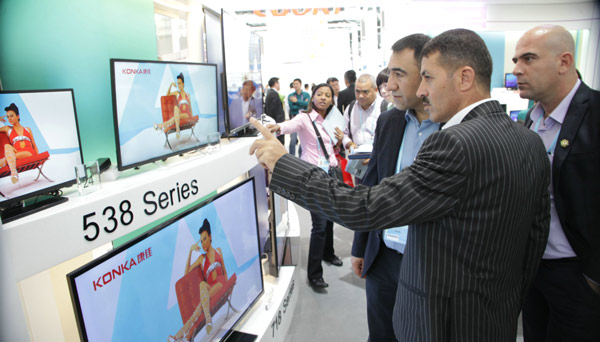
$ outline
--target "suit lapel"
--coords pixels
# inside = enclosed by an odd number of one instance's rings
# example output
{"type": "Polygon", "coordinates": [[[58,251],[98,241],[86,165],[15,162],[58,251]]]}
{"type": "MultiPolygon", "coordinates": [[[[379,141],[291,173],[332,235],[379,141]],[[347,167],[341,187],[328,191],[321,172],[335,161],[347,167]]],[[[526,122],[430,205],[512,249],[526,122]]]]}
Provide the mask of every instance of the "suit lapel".
{"type": "Polygon", "coordinates": [[[559,176],[559,171],[570,150],[583,119],[586,114],[587,115],[590,96],[590,89],[583,83],[581,83],[572,100],[569,106],[563,123],[561,127],[557,144],[554,151],[553,164],[552,169],[554,188],[559,176]]]}

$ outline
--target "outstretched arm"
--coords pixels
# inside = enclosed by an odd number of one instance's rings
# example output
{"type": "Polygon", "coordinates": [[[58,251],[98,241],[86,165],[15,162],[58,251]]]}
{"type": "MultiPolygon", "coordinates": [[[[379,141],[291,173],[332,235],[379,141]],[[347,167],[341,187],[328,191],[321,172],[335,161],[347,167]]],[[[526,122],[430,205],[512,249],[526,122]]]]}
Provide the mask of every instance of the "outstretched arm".
{"type": "Polygon", "coordinates": [[[268,130],[255,120],[251,120],[265,139],[255,140],[250,149],[250,153],[255,154],[262,165],[273,171],[272,181],[269,188],[307,209],[318,213],[337,223],[353,230],[374,230],[434,220],[446,215],[459,201],[458,194],[466,179],[466,160],[460,141],[451,135],[440,132],[429,137],[424,143],[414,163],[400,173],[384,179],[379,185],[371,188],[362,185],[352,188],[331,178],[320,168],[286,154],[285,149],[268,130]]]}

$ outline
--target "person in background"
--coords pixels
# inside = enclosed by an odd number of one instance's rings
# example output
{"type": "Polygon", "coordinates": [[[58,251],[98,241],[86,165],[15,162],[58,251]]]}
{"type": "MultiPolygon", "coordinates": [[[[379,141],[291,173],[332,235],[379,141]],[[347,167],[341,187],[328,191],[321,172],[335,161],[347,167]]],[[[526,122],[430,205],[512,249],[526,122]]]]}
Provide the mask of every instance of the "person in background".
{"type": "MultiPolygon", "coordinates": [[[[394,175],[411,164],[425,139],[438,130],[440,125],[429,120],[429,115],[424,109],[423,101],[416,94],[421,81],[420,68],[420,53],[430,38],[423,34],[414,34],[396,41],[391,48],[393,52],[389,61],[389,79],[386,78],[387,91],[393,98],[395,108],[381,114],[378,120],[371,158],[362,184],[369,186],[374,186],[381,183],[385,178],[394,175]]],[[[405,226],[379,231],[355,232],[352,248],[352,269],[357,276],[366,278],[367,314],[370,342],[396,341],[393,328],[393,311],[398,283],[399,272],[409,227],[405,226]]]]}
{"type": "MultiPolygon", "coordinates": [[[[279,124],[267,126],[270,131],[282,134],[299,133],[303,152],[301,158],[306,161],[327,170],[338,165],[332,141],[322,125],[324,120],[333,107],[333,89],[326,84],[318,84],[312,94],[311,101],[306,111],[302,111],[291,120],[279,124]],[[321,145],[321,140],[325,147],[325,151],[321,145]],[[317,133],[320,135],[320,141],[317,133]]],[[[323,279],[322,261],[326,261],[336,266],[342,266],[344,262],[335,254],[333,244],[333,223],[315,211],[311,211],[312,226],[309,249],[307,273],[310,286],[318,290],[329,286],[323,279]]]]}
{"type": "Polygon", "coordinates": [[[387,67],[381,71],[378,75],[376,79],[376,83],[378,92],[382,99],[380,107],[380,112],[382,113],[390,109],[394,108],[394,102],[393,97],[391,93],[387,91],[387,86],[390,72],[387,67]]]}
{"type": "MultiPolygon", "coordinates": [[[[274,119],[276,123],[282,123],[285,119],[285,114],[282,101],[281,100],[278,92],[280,88],[279,78],[273,76],[268,82],[269,88],[266,95],[265,100],[265,113],[274,119]]],[[[279,136],[278,138],[284,145],[284,136],[279,136]]]]}
{"type": "Polygon", "coordinates": [[[339,82],[337,78],[333,77],[331,77],[327,79],[326,83],[331,86],[334,91],[334,105],[337,106],[338,102],[338,98],[340,90],[339,82]]]}
{"type": "MultiPolygon", "coordinates": [[[[350,103],[346,108],[344,115],[346,122],[346,127],[344,131],[343,143],[342,145],[347,151],[351,151],[363,144],[372,145],[378,117],[381,114],[380,107],[381,100],[377,98],[377,88],[375,79],[372,75],[366,74],[362,74],[358,79],[355,85],[355,92],[356,100],[350,103]]],[[[364,166],[368,164],[369,160],[368,158],[363,161],[364,166]]],[[[355,182],[360,183],[361,179],[355,176],[355,182]]]]}
{"type": "Polygon", "coordinates": [[[396,339],[400,341],[514,341],[517,336],[517,322],[527,291],[535,276],[547,241],[550,219],[548,185],[550,181],[550,168],[546,150],[539,136],[511,120],[497,101],[490,98],[492,60],[485,43],[475,32],[463,29],[445,31],[426,43],[421,54],[421,83],[417,91],[432,122],[445,123],[442,130],[435,132],[426,139],[412,164],[373,187],[359,185],[353,188],[333,179],[317,167],[291,156],[273,135],[255,119],[250,122],[262,133],[264,138],[255,140],[249,150],[263,166],[272,171],[270,190],[347,228],[358,231],[374,230],[409,225],[407,242],[399,273],[393,322],[396,339]]]}
{"type": "MultiPolygon", "coordinates": [[[[288,95],[288,101],[290,109],[289,115],[291,121],[301,110],[307,110],[308,106],[310,102],[310,94],[302,91],[302,81],[297,77],[293,82],[294,91],[288,95]]],[[[290,135],[289,151],[291,155],[295,155],[296,146],[298,141],[296,132],[290,135]]],[[[301,156],[301,147],[298,154],[301,156]]]]}
{"type": "MultiPolygon", "coordinates": [[[[536,101],[535,105],[529,112],[525,121],[525,126],[537,133],[544,143],[552,168],[552,182],[549,187],[551,203],[549,237],[540,266],[523,308],[523,335],[525,341],[600,341],[600,215],[598,210],[600,206],[600,92],[591,89],[579,79],[575,67],[575,44],[572,36],[563,26],[543,25],[527,31],[517,43],[513,59],[520,97],[536,101]]],[[[528,178],[535,179],[537,174],[527,173],[528,178]]]]}
{"type": "Polygon", "coordinates": [[[355,89],[354,89],[356,81],[356,72],[353,70],[349,70],[344,73],[344,78],[346,89],[339,92],[338,97],[338,101],[337,106],[340,112],[340,113],[344,113],[345,109],[351,102],[355,100],[355,89]]]}

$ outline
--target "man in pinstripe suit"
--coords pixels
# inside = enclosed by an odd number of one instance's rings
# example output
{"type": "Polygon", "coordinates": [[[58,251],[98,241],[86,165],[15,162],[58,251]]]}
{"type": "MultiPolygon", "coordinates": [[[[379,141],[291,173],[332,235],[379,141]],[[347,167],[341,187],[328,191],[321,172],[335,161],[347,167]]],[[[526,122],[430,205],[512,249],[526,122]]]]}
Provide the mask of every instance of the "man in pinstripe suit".
{"type": "Polygon", "coordinates": [[[547,240],[549,220],[549,162],[542,142],[536,134],[510,120],[497,101],[490,100],[491,57],[482,39],[471,30],[458,29],[444,32],[427,43],[423,49],[421,69],[422,81],[417,94],[422,97],[431,120],[446,123],[443,129],[431,135],[423,144],[413,164],[371,188],[363,186],[351,188],[330,178],[318,168],[285,154],[285,148],[257,122],[253,121],[266,138],[255,141],[250,150],[264,166],[273,171],[270,187],[274,191],[353,230],[374,230],[410,224],[408,238],[401,267],[393,319],[396,338],[401,341],[514,341],[517,333],[517,320],[527,290],[537,269],[547,240]]]}

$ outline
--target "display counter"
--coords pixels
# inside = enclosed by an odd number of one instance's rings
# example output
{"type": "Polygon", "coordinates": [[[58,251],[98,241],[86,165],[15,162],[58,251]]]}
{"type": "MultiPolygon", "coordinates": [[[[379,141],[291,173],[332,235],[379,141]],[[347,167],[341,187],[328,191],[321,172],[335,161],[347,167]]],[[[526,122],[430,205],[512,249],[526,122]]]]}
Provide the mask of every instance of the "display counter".
{"type": "MultiPolygon", "coordinates": [[[[2,340],[73,340],[73,322],[65,322],[73,317],[71,305],[65,278],[65,274],[112,248],[111,242],[168,216],[176,213],[212,194],[218,189],[227,185],[256,165],[256,158],[248,153],[253,137],[221,142],[221,152],[201,156],[192,154],[144,166],[138,171],[132,170],[119,173],[115,180],[103,182],[101,189],[82,197],[72,188],[66,190],[68,201],[60,205],[3,225],[0,231],[0,240],[2,251],[2,327],[12,327],[2,330],[2,340]],[[20,298],[21,300],[7,301],[3,298],[20,298]]],[[[286,296],[288,311],[290,300],[298,293],[293,291],[295,275],[294,266],[282,269],[282,278],[266,279],[265,287],[272,304],[267,315],[280,306],[286,296]]],[[[246,328],[264,330],[260,335],[267,336],[265,327],[250,322],[262,319],[257,317],[249,317],[246,328]]],[[[263,309],[252,309],[257,312],[263,309]]]]}

